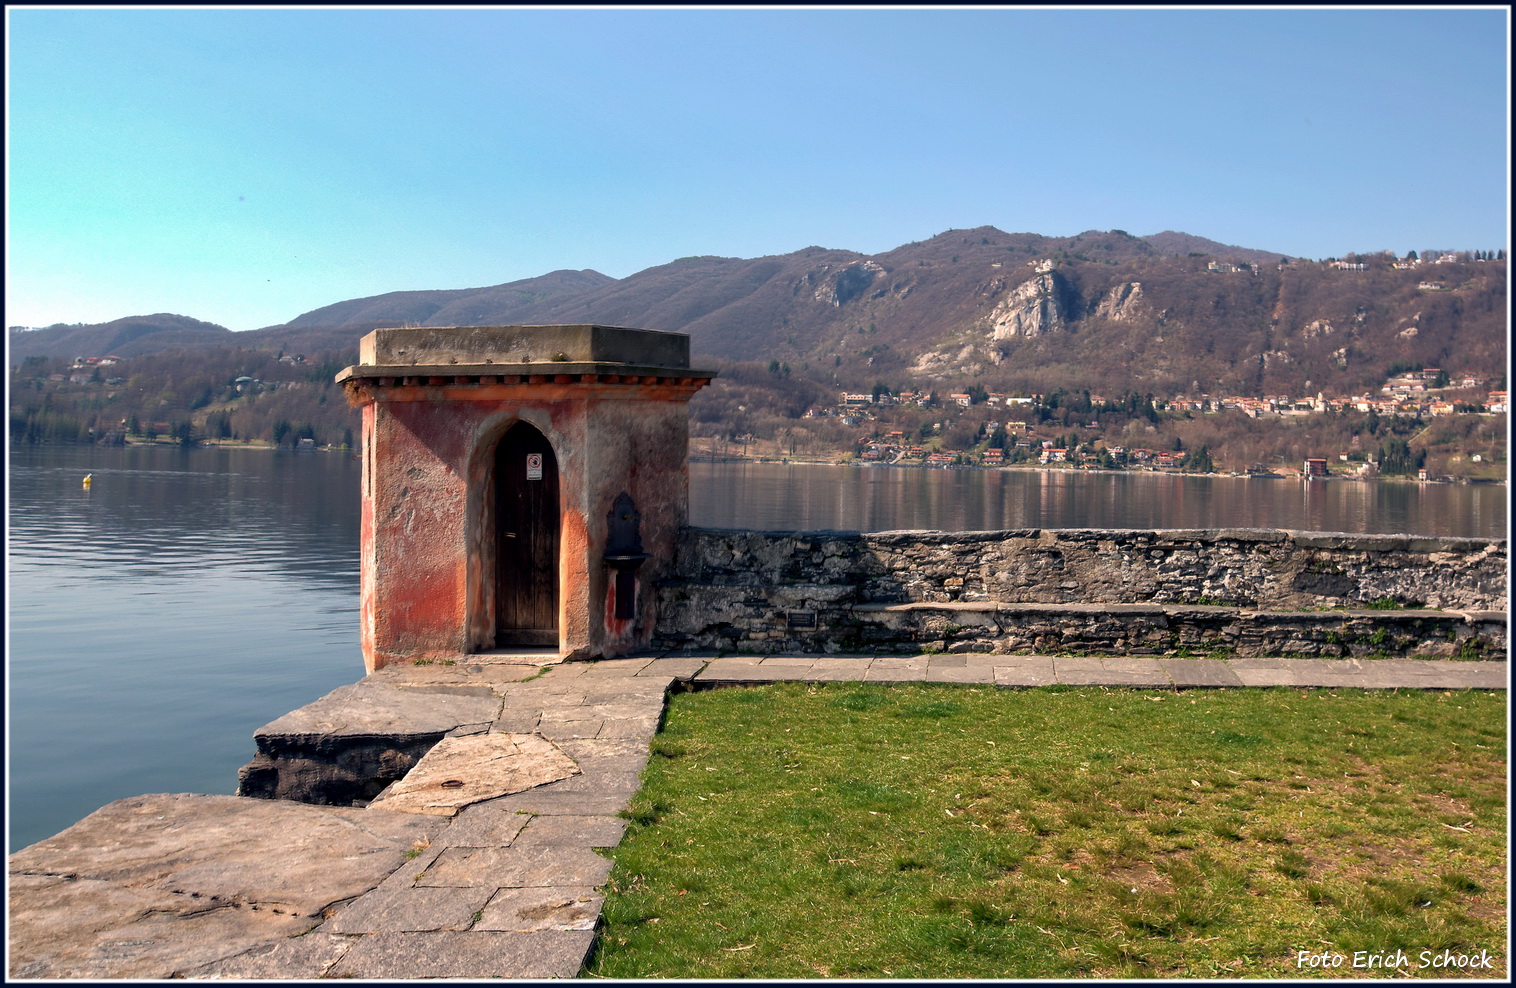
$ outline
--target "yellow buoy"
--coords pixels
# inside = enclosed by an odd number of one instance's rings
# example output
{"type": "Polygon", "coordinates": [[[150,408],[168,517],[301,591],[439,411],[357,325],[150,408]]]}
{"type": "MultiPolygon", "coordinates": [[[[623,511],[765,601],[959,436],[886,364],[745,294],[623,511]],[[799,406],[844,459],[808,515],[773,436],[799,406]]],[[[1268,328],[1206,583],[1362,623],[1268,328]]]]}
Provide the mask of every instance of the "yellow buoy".
{"type": "Polygon", "coordinates": [[[92,482],[92,474],[88,474],[83,480],[83,489],[90,489],[92,482]]]}

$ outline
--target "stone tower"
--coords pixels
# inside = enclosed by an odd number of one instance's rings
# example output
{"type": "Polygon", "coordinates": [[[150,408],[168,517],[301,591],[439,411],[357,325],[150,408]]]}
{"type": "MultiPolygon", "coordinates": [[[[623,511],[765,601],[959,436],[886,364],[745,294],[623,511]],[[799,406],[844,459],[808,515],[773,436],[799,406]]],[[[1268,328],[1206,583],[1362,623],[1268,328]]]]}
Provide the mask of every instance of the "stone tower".
{"type": "Polygon", "coordinates": [[[555,649],[561,658],[611,656],[647,646],[655,619],[653,594],[644,590],[672,568],[679,531],[688,521],[687,402],[715,373],[690,369],[687,335],[595,325],[377,329],[361,339],[359,363],[338,374],[350,402],[362,410],[361,647],[369,672],[397,661],[526,646],[555,649]]]}

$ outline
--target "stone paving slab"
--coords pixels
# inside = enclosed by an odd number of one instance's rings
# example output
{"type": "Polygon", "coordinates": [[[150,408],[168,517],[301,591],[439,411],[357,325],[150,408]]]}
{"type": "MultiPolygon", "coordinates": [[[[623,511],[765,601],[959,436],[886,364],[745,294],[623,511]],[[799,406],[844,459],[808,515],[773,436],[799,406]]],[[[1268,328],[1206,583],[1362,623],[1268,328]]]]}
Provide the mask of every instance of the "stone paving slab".
{"type": "Polygon", "coordinates": [[[530,888],[502,889],[491,899],[473,928],[477,930],[531,932],[546,930],[565,931],[594,931],[604,899],[592,886],[578,887],[530,888]]]}
{"type": "Polygon", "coordinates": [[[184,970],[178,975],[184,978],[204,979],[281,980],[312,980],[322,976],[357,942],[354,938],[313,932],[303,936],[260,945],[227,958],[184,970]]]}
{"type": "Polygon", "coordinates": [[[603,721],[600,729],[595,736],[598,739],[639,739],[649,742],[657,732],[661,717],[643,717],[608,719],[603,721]]]}
{"type": "Polygon", "coordinates": [[[1241,679],[1223,660],[1207,659],[1183,659],[1157,658],[1157,665],[1168,677],[1175,687],[1237,687],[1243,685],[1241,679]]]}
{"type": "Polygon", "coordinates": [[[993,668],[994,681],[997,686],[1006,687],[1034,687],[1054,684],[1056,680],[1053,657],[1044,656],[1029,656],[1023,657],[1001,656],[993,668]]]}
{"type": "Polygon", "coordinates": [[[416,882],[417,887],[478,887],[503,888],[602,885],[608,878],[613,862],[586,847],[545,845],[524,847],[514,844],[506,847],[453,847],[445,849],[416,882]]]}
{"type": "Polygon", "coordinates": [[[628,824],[626,819],[613,816],[533,816],[529,825],[516,837],[513,847],[586,846],[593,848],[613,848],[618,845],[628,824]]]}
{"type": "Polygon", "coordinates": [[[404,777],[391,785],[370,803],[368,809],[452,817],[465,805],[521,791],[578,774],[580,770],[575,762],[547,738],[534,734],[490,733],[443,739],[419,760],[404,777]]]}
{"type": "Polygon", "coordinates": [[[602,793],[619,792],[631,794],[640,789],[640,779],[641,767],[633,771],[621,771],[608,768],[602,771],[587,772],[541,787],[541,792],[570,793],[602,793]]]}
{"type": "Polygon", "coordinates": [[[1100,660],[1108,680],[1107,685],[1124,685],[1165,687],[1173,684],[1169,676],[1156,658],[1144,657],[1106,656],[1100,660]]]}
{"type": "Polygon", "coordinates": [[[326,977],[391,980],[421,978],[467,978],[503,977],[518,979],[572,978],[578,974],[595,937],[593,931],[565,931],[546,930],[526,933],[487,931],[377,934],[360,938],[327,973],[326,977]]]}
{"type": "Polygon", "coordinates": [[[178,971],[220,961],[253,947],[285,941],[309,930],[316,921],[308,917],[235,907],[234,903],[152,888],[140,888],[103,880],[55,875],[12,875],[9,882],[8,979],[76,979],[119,978],[168,979],[178,971]]]}
{"type": "Polygon", "coordinates": [[[804,678],[795,674],[797,669],[808,669],[809,665],[803,666],[761,665],[756,661],[746,661],[722,658],[715,660],[693,678],[697,684],[722,684],[776,682],[804,678]]]}
{"type": "Polygon", "coordinates": [[[599,735],[605,722],[603,718],[578,716],[577,712],[584,708],[569,708],[576,715],[570,716],[554,716],[551,711],[545,712],[538,722],[538,731],[545,737],[555,740],[595,738],[599,735]]]}
{"type": "Polygon", "coordinates": [[[1055,656],[1054,661],[1055,676],[1060,684],[1080,685],[1135,686],[1170,686],[1168,677],[1153,659],[1130,659],[1110,664],[1096,656],[1055,656]]]}
{"type": "Polygon", "coordinates": [[[666,657],[656,659],[647,665],[639,674],[665,675],[677,680],[688,681],[706,665],[708,659],[696,657],[666,657]]]}
{"type": "Polygon", "coordinates": [[[435,818],[229,796],[158,794],[114,801],[61,833],[10,855],[9,921],[10,972],[13,977],[109,977],[166,978],[298,935],[314,927],[328,908],[368,892],[404,862],[406,855],[441,829],[443,822],[435,818]]]}
{"type": "Polygon", "coordinates": [[[578,816],[615,815],[629,808],[631,794],[623,792],[607,792],[563,793],[534,791],[505,797],[497,802],[503,810],[522,812],[539,815],[569,815],[578,816]]]}
{"type": "Polygon", "coordinates": [[[397,867],[417,841],[425,842],[445,825],[439,820],[412,815],[231,796],[174,794],[153,794],[115,801],[55,836],[18,851],[9,858],[11,873],[75,875],[137,888],[154,889],[255,906],[295,915],[316,916],[329,905],[371,888],[397,867]]]}
{"type": "Polygon", "coordinates": [[[324,738],[347,735],[408,736],[446,733],[461,724],[486,723],[496,721],[501,711],[502,701],[494,695],[459,695],[418,688],[371,684],[366,681],[341,687],[323,697],[260,728],[254,735],[319,741],[324,738]]]}
{"type": "MultiPolygon", "coordinates": [[[[511,844],[523,828],[534,818],[531,814],[506,807],[502,799],[465,807],[447,828],[432,840],[432,846],[505,846],[511,844]]],[[[424,865],[430,862],[417,859],[415,863],[424,865]]]]}
{"type": "Polygon", "coordinates": [[[864,675],[865,682],[893,683],[921,682],[926,680],[928,669],[928,661],[925,656],[909,657],[900,657],[888,656],[873,659],[864,675]]]}
{"type": "Polygon", "coordinates": [[[480,911],[495,893],[495,888],[467,887],[401,887],[374,891],[356,900],[319,928],[320,932],[332,934],[370,934],[394,932],[460,931],[471,929],[475,914],[480,911]]]}
{"type": "Polygon", "coordinates": [[[994,667],[988,665],[963,663],[959,664],[938,663],[935,656],[928,667],[926,681],[934,683],[988,684],[995,683],[995,674],[994,667]]]}

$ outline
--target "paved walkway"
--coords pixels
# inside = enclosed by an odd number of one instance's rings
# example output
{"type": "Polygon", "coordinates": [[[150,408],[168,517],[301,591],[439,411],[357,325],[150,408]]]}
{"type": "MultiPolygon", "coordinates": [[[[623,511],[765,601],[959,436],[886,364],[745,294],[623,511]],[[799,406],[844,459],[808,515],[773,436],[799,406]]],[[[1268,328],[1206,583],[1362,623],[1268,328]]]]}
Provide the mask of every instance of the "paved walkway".
{"type": "Polygon", "coordinates": [[[579,773],[522,792],[467,805],[451,819],[382,810],[382,800],[367,811],[235,797],[141,797],[112,804],[69,830],[11,856],[11,977],[255,978],[260,979],[558,978],[578,976],[589,954],[612,862],[598,851],[618,845],[627,821],[620,817],[638,788],[669,689],[677,682],[698,688],[786,681],[938,682],[1023,687],[1057,684],[1155,688],[1271,686],[1389,689],[1504,689],[1507,663],[1403,660],[1198,659],[960,654],[905,656],[665,657],[535,666],[542,656],[460,656],[460,662],[386,668],[289,716],[324,723],[323,736],[372,731],[375,720],[404,721],[407,708],[435,717],[446,701],[458,701],[454,736],[541,735],[575,761],[579,773]],[[347,879],[353,892],[340,892],[339,862],[354,859],[353,834],[371,837],[368,872],[347,879]],[[268,853],[248,854],[249,842],[272,831],[301,850],[304,872],[276,843],[268,853]],[[477,722],[479,701],[501,698],[493,721],[477,722]]]}
{"type": "Polygon", "coordinates": [[[1338,687],[1380,689],[1500,689],[1506,686],[1508,671],[1506,662],[1396,659],[1285,659],[1273,658],[1187,659],[1141,656],[1020,656],[966,653],[960,654],[873,657],[795,656],[713,658],[693,679],[699,685],[751,684],[784,680],[825,681],[976,683],[1010,687],[1033,687],[1053,684],[1174,688],[1209,687],[1338,687]]]}

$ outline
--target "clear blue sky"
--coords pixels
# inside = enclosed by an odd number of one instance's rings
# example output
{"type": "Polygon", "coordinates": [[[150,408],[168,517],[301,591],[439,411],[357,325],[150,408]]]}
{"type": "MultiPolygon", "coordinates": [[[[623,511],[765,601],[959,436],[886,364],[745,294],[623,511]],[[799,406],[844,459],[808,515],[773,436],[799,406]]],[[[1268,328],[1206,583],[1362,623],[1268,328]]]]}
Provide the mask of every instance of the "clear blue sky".
{"type": "Polygon", "coordinates": [[[392,291],[487,286],[567,268],[592,268],[617,278],[690,254],[756,257],[817,245],[874,254],[951,229],[982,225],[1055,236],[1115,227],[1139,235],[1174,229],[1237,245],[1320,259],[1353,251],[1509,248],[1509,18],[1506,9],[1257,10],[631,9],[8,9],[7,324],[40,326],[169,311],[243,330],[282,323],[323,304],[392,291]]]}

